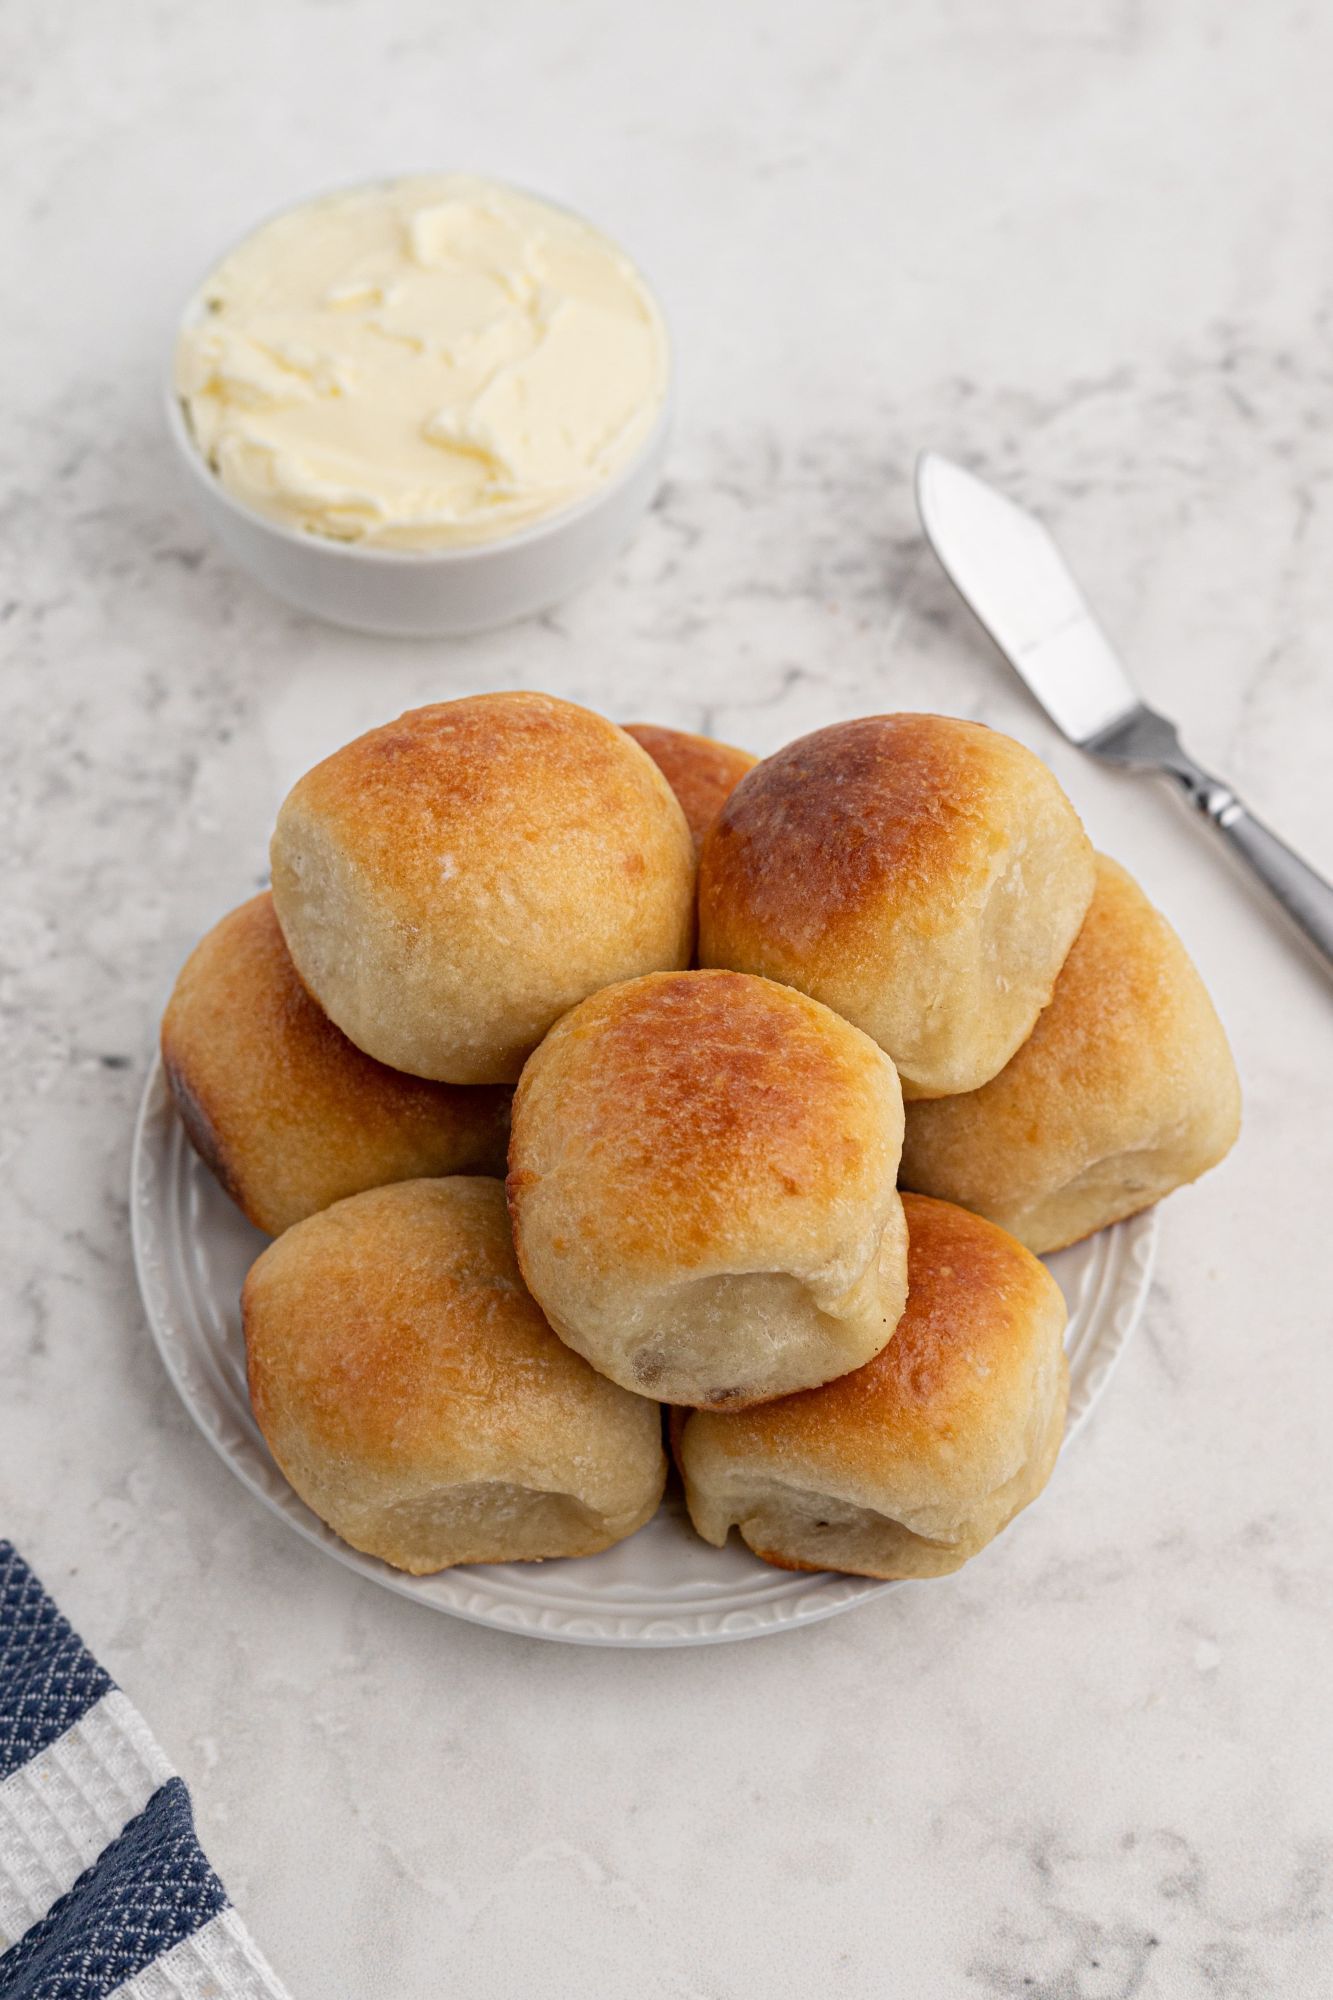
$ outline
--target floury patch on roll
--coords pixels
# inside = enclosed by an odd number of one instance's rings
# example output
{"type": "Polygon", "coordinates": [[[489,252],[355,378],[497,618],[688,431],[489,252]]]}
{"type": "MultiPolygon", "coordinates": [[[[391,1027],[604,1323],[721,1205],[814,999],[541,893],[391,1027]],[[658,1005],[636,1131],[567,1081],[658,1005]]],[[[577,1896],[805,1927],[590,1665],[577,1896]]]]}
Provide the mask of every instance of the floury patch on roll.
{"type": "Polygon", "coordinates": [[[510,1094],[506,1088],[437,1084],[391,1070],[361,1052],[330,1022],[301,984],[266,892],[229,913],[198,945],[179,975],[162,1023],[161,1048],[168,1081],[191,1143],[251,1222],[273,1236],[344,1197],[384,1184],[425,1175],[504,1171],[510,1094]]]}
{"type": "Polygon", "coordinates": [[[692,1522],[704,1540],[722,1547],[734,1525],[753,1552],[779,1567],[802,1570],[832,1569],[884,1579],[933,1577],[953,1572],[990,1542],[1045,1486],[1058,1456],[1067,1406],[1068,1374],[1062,1343],[1066,1314],[1062,1294],[1042,1264],[995,1225],[952,1205],[908,1194],[903,1200],[909,1235],[908,1302],[892,1342],[869,1364],[821,1388],[741,1413],[695,1412],[677,1427],[676,1446],[692,1522]]]}
{"type": "Polygon", "coordinates": [[[697,849],[735,784],[759,761],[750,753],[711,738],[654,724],[628,723],[624,730],[651,756],[669,782],[684,811],[697,849]]]}
{"type": "Polygon", "coordinates": [[[592,712],[542,693],[481,695],[418,709],[336,751],[297,783],[281,808],[272,845],[273,895],[285,938],[303,982],[346,1035],[378,1061],[420,1076],[463,1084],[514,1082],[526,1057],[560,1016],[590,993],[629,976],[687,965],[693,940],[694,847],[682,809],[654,761],[619,728],[592,712]]]}
{"type": "Polygon", "coordinates": [[[1149,1205],[1215,1166],[1231,1148],[1240,1128],[1240,1086],[1226,1036],[1206,990],[1178,937],[1123,867],[1098,856],[1096,891],[1088,915],[1034,1032],[999,1074],[974,1093],[908,1107],[902,1174],[904,1184],[963,1204],[995,1220],[1038,1254],[1056,1250],[1149,1205]]]}
{"type": "Polygon", "coordinates": [[[898,714],[835,724],[792,743],[755,767],[728,797],[702,845],[699,881],[699,961],[778,979],[816,997],[871,1035],[897,1064],[905,1098],[933,1097],[974,1089],[999,1071],[1032,1030],[1087,910],[1093,890],[1093,852],[1073,808],[1053,775],[1033,753],[1011,739],[972,722],[924,714],[898,714]]]}
{"type": "Polygon", "coordinates": [[[402,1182],[343,1201],[289,1230],[263,1253],[247,1276],[242,1301],[252,1407],[273,1456],[297,1493],[345,1542],[414,1575],[455,1565],[591,1555],[635,1532],[658,1508],[666,1471],[657,1406],[604,1380],[555,1336],[518,1277],[501,1183],[483,1177],[402,1182]]]}
{"type": "Polygon", "coordinates": [[[621,1386],[676,1404],[737,1407],[817,1383],[861,1365],[892,1337],[905,1294],[905,1231],[895,1183],[902,1131],[901,1094],[892,1064],[869,1038],[816,1002],[789,988],[731,972],[702,971],[645,977],[599,993],[566,1016],[527,1063],[515,1098],[508,1187],[519,1260],[527,1282],[561,1338],[621,1386]]]}

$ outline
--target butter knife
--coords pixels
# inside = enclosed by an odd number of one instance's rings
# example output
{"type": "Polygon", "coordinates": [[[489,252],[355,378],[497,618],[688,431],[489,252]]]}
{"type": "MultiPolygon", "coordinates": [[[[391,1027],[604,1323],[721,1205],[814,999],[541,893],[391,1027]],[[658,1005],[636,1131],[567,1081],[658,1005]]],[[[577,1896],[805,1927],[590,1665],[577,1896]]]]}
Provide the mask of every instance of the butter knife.
{"type": "Polygon", "coordinates": [[[937,452],[927,451],[917,460],[916,497],[924,532],[952,583],[1058,729],[1075,745],[1111,766],[1164,773],[1219,833],[1314,947],[1326,971],[1333,972],[1333,887],[1249,811],[1229,786],[1200,767],[1182,747],[1174,724],[1141,701],[1047,530],[1038,519],[974,475],[937,452]]]}

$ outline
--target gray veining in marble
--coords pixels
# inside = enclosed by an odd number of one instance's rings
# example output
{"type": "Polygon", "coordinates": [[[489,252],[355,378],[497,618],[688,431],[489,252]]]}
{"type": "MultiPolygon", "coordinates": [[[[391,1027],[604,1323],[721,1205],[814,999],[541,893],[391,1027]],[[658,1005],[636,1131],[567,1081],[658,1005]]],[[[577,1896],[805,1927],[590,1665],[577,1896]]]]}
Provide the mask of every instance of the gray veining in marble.
{"type": "Polygon", "coordinates": [[[1326,1277],[1333,1051],[1328,995],[1170,797],[1085,765],[1046,726],[968,623],[915,534],[908,472],[925,442],[978,464],[1044,509],[1137,678],[1263,813],[1329,870],[1333,703],[1333,261],[1328,224],[1333,13],[1133,0],[606,4],[601,0],[108,7],[10,0],[0,20],[0,166],[9,296],[0,336],[8,415],[0,437],[0,736],[5,866],[0,882],[0,1518],[146,1713],[193,1788],[204,1839],[271,1958],[302,1997],[559,1994],[746,2000],[835,1992],[852,2000],[1297,2000],[1329,1992],[1333,1750],[1328,1699],[1330,1304],[1326,1277]],[[1009,727],[1051,759],[1098,840],[1138,872],[1197,953],[1235,1041],[1247,1092],[1246,1138],[1225,1168],[1169,1205],[1148,1321],[1044,1506],[959,1578],[757,1646],[640,1657],[527,1645],[427,1615],[320,1559],[250,1500],[192,1430],[146,1340],[130,1268],[124,1196],[131,1120],[162,996],[197,933],[261,879],[272,811],[297,771],[354,731],[424,697],[523,684],[765,749],[821,721],[881,706],[938,706],[1009,727]],[[542,622],[467,644],[386,644],[318,628],[263,598],[207,545],[171,463],[156,407],[173,308],[222,244],[293,194],[364,174],[442,164],[502,172],[585,207],[634,247],[667,297],[680,351],[681,423],[667,491],[615,573],[542,622]]]}

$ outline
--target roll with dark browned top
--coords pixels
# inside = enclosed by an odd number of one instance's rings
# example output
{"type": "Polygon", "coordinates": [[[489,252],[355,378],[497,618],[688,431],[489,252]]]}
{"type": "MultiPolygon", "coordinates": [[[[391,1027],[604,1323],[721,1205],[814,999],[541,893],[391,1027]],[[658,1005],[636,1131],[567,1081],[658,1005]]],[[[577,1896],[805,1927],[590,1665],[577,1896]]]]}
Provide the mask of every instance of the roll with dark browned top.
{"type": "Polygon", "coordinates": [[[699,880],[699,961],[768,976],[813,995],[868,1033],[893,1057],[907,1098],[946,1095],[975,1088],[999,1070],[1030,1032],[1085,915],[1093,887],[1092,850],[1076,814],[1055,778],[1035,755],[1011,739],[975,723],[924,714],[899,714],[835,724],[792,743],[755,767],[730,794],[703,842],[699,880]]]}

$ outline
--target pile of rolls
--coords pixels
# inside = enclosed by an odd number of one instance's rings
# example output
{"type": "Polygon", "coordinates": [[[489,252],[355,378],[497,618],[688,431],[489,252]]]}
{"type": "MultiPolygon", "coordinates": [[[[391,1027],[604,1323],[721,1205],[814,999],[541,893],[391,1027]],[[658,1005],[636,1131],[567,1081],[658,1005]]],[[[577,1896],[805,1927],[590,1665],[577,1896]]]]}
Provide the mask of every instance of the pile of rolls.
{"type": "Polygon", "coordinates": [[[163,1063],[189,1139],[248,1218],[274,1238],[247,1275],[242,1302],[251,1405],[276,1461],[304,1501],[348,1543],[414,1574],[459,1564],[591,1555],[635,1532],[659,1507],[673,1455],[695,1530],[716,1546],[734,1529],[765,1562],[889,1578],[946,1574],[987,1544],[1046,1484],[1060,1447],[1067,1395],[1062,1294],[1039,1258],[1146,1206],[1219,1161],[1239,1129],[1239,1085],[1221,1025],[1179,940],[1122,868],[1094,853],[1068,798],[1032,752],[979,724],[918,713],[864,718],[819,730],[763,760],[697,736],[606,719],[548,695],[512,692],[433,704],[363,736],[305,774],[282,805],[272,845],[272,888],[221,920],[183,967],[162,1024],[163,1063]]]}

